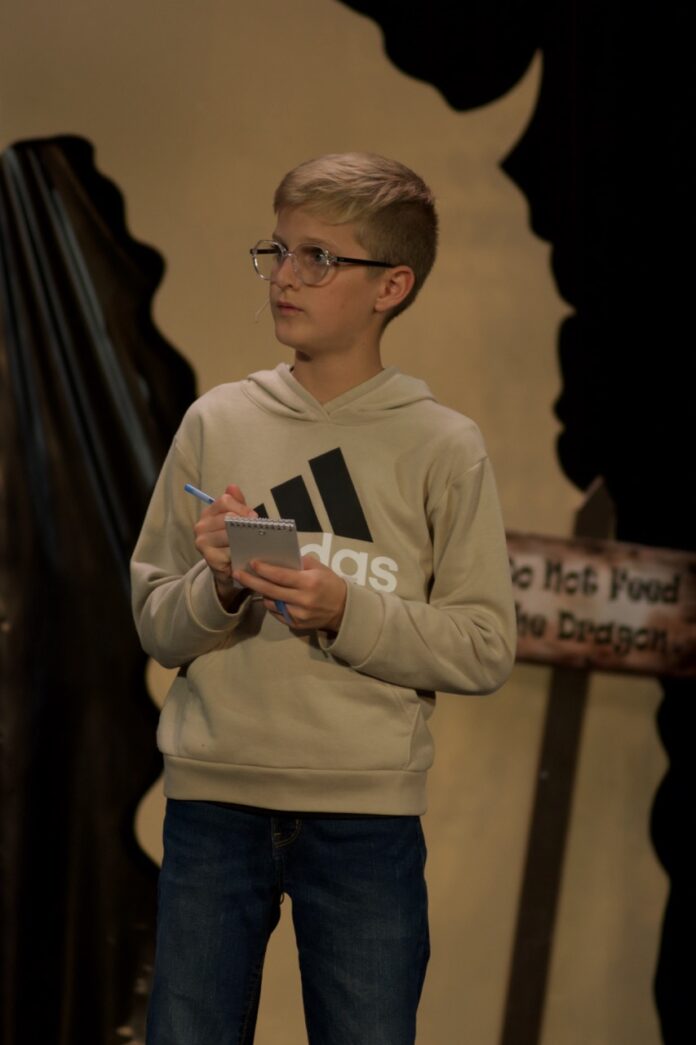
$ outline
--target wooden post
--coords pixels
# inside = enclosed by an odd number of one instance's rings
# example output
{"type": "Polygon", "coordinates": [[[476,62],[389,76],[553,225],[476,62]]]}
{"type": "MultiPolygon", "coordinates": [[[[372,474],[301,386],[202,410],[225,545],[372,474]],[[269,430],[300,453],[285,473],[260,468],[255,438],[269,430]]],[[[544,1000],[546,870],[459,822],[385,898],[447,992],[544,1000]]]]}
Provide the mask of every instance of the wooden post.
{"type": "MultiPolygon", "coordinates": [[[[512,955],[500,1045],[537,1045],[540,1039],[547,982],[578,753],[586,704],[590,671],[556,666],[552,672],[527,848],[512,955]]],[[[605,538],[610,536],[613,517],[612,505],[603,483],[599,480],[591,488],[575,520],[574,535],[580,537],[605,538]]]]}

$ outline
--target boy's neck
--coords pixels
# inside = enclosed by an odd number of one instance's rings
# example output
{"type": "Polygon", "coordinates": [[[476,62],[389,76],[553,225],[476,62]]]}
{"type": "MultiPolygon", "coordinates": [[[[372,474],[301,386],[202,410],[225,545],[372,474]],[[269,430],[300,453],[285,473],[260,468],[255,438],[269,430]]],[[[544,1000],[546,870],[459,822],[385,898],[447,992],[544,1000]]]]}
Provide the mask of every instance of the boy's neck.
{"type": "Polygon", "coordinates": [[[318,358],[312,359],[298,351],[295,356],[292,372],[295,379],[321,404],[329,402],[374,377],[384,369],[379,352],[354,360],[342,358],[318,358]]]}

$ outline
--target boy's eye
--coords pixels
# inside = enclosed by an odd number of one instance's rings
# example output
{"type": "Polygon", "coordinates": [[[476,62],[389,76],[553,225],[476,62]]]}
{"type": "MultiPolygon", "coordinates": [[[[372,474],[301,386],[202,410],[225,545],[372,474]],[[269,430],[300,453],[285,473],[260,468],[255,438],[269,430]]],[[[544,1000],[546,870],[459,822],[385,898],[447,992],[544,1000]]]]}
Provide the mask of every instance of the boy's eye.
{"type": "Polygon", "coordinates": [[[327,265],[327,255],[324,249],[314,245],[307,245],[299,248],[298,253],[300,255],[301,263],[305,263],[311,266],[324,267],[327,265]]]}

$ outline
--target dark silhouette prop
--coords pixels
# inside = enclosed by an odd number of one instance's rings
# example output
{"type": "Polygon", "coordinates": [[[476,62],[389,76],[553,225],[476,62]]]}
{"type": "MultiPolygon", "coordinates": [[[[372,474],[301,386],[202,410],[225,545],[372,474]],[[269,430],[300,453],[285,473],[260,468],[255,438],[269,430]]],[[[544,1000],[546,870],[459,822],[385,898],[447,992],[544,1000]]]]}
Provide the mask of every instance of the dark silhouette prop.
{"type": "MultiPolygon", "coordinates": [[[[452,5],[443,0],[395,5],[366,0],[342,0],[348,7],[372,17],[383,29],[386,53],[401,70],[435,85],[455,110],[467,110],[498,98],[517,81],[537,48],[544,58],[541,90],[531,124],[502,166],[529,198],[533,231],[553,244],[553,270],[560,293],[576,310],[561,326],[558,349],[564,388],[555,409],[564,427],[558,442],[559,461],[567,476],[583,490],[602,476],[614,504],[617,538],[631,542],[693,550],[696,520],[692,474],[693,354],[690,344],[692,286],[694,153],[691,147],[694,86],[687,4],[668,3],[650,17],[615,0],[555,0],[496,0],[452,5]]],[[[693,743],[696,724],[696,685],[693,680],[666,680],[657,725],[671,764],[655,800],[651,838],[671,881],[655,984],[657,1006],[665,1042],[681,1043],[695,1038],[692,976],[696,931],[696,867],[691,840],[696,833],[693,743]]],[[[542,1009],[516,1019],[515,1042],[537,1041],[542,1009]]]]}
{"type": "Polygon", "coordinates": [[[150,317],[151,301],[164,267],[158,253],[132,240],[126,229],[122,199],[115,186],[95,170],[90,143],[73,136],[16,143],[0,156],[0,375],[2,399],[0,475],[1,672],[0,676],[2,905],[2,1008],[0,1036],[4,1045],[113,1045],[132,1039],[127,1025],[141,1022],[154,937],[156,869],[138,847],[133,834],[134,809],[161,771],[154,738],[157,715],[144,686],[145,660],[131,622],[127,564],[158,470],[181,415],[195,394],[191,369],[155,329],[150,317]]]}

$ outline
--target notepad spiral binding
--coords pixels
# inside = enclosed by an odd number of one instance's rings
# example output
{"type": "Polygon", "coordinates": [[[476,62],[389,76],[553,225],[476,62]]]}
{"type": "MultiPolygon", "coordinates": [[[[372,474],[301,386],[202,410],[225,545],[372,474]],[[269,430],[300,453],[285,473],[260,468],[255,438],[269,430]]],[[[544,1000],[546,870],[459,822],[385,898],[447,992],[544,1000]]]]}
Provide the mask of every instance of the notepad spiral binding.
{"type": "Polygon", "coordinates": [[[285,519],[275,519],[259,518],[255,519],[226,515],[225,522],[230,525],[245,529],[256,527],[260,529],[269,530],[281,530],[286,531],[295,529],[295,520],[285,519]]]}

